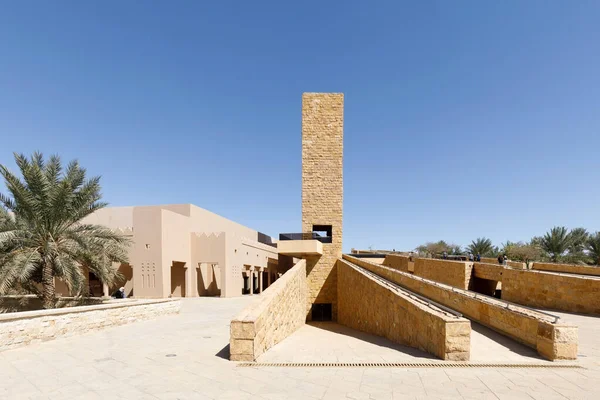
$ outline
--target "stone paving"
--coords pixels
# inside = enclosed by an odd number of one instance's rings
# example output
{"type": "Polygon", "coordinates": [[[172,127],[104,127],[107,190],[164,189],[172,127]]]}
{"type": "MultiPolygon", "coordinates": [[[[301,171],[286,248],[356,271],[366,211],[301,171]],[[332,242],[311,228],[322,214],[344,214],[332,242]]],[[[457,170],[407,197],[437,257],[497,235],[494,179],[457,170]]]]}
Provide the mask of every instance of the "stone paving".
{"type": "MultiPolygon", "coordinates": [[[[563,318],[580,326],[580,364],[587,369],[469,369],[333,368],[242,368],[227,360],[230,319],[245,306],[259,297],[258,296],[231,299],[205,298],[184,300],[183,313],[108,329],[103,331],[34,345],[0,353],[0,399],[264,399],[544,399],[600,399],[600,318],[559,313],[563,318]]],[[[373,356],[384,357],[398,350],[371,338],[375,343],[355,345],[353,356],[367,358],[373,356]]],[[[354,346],[361,334],[347,331],[336,333],[334,327],[332,334],[348,336],[348,346],[354,346]]],[[[420,357],[413,349],[408,357],[420,357]]],[[[490,348],[507,347],[500,342],[490,348]]],[[[331,342],[332,349],[340,345],[331,342]]],[[[325,349],[328,344],[318,344],[325,349]]]]}
{"type": "MultiPolygon", "coordinates": [[[[388,362],[392,363],[413,362],[443,362],[435,356],[420,350],[394,343],[387,339],[373,335],[357,331],[335,323],[321,322],[304,326],[261,356],[257,361],[267,363],[277,363],[290,362],[294,363],[315,362],[325,363],[344,362],[370,362],[375,363],[388,362]]],[[[472,323],[471,344],[471,362],[528,363],[553,363],[538,356],[536,351],[478,324],[472,323]]]]}

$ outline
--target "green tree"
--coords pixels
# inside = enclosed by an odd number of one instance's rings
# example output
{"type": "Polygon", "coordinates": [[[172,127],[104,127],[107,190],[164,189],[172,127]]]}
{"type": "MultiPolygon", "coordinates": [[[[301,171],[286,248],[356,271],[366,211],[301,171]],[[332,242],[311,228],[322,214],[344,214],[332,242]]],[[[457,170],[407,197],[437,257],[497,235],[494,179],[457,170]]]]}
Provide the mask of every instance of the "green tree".
{"type": "Polygon", "coordinates": [[[566,227],[555,227],[541,238],[540,244],[543,251],[546,252],[552,262],[558,262],[568,250],[571,245],[571,237],[566,227]]]}
{"type": "Polygon", "coordinates": [[[4,178],[9,195],[0,194],[0,294],[6,294],[11,288],[22,287],[38,295],[43,301],[43,308],[55,308],[55,278],[63,279],[73,294],[81,295],[87,293],[82,265],[86,267],[104,283],[111,284],[121,276],[112,266],[112,262],[127,262],[127,248],[130,240],[105,227],[81,222],[85,217],[106,206],[101,200],[99,177],[86,179],[86,171],[74,160],[63,170],[59,156],[53,156],[46,162],[39,152],[28,158],[21,154],[15,154],[15,160],[23,179],[8,170],[5,166],[0,165],[0,173],[4,178]]]}
{"type": "Polygon", "coordinates": [[[507,256],[511,259],[526,262],[528,269],[531,261],[539,260],[542,254],[542,251],[539,246],[534,245],[530,244],[525,244],[521,242],[516,243],[512,243],[507,249],[507,256]]]}
{"type": "Polygon", "coordinates": [[[483,237],[484,238],[478,238],[470,243],[467,247],[467,251],[475,255],[479,254],[482,256],[493,256],[494,252],[494,247],[491,240],[487,238],[483,237]]]}
{"type": "Polygon", "coordinates": [[[591,260],[593,265],[600,265],[600,232],[596,232],[593,234],[589,235],[588,240],[586,246],[589,256],[591,260]]]}
{"type": "Polygon", "coordinates": [[[415,249],[420,255],[429,256],[438,256],[444,252],[451,254],[454,245],[449,244],[442,240],[436,242],[428,242],[424,244],[419,246],[415,249]]]}
{"type": "Polygon", "coordinates": [[[586,246],[588,242],[589,234],[585,228],[573,228],[569,233],[570,243],[567,256],[565,257],[565,261],[576,263],[585,263],[588,258],[585,252],[586,246]]]}

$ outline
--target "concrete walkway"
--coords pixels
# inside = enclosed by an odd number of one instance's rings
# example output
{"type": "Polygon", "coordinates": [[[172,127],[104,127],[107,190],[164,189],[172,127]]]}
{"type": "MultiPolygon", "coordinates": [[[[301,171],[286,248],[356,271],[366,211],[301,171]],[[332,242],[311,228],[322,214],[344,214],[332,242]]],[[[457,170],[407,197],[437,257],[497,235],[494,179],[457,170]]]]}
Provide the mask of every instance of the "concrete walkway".
{"type": "MultiPolygon", "coordinates": [[[[183,314],[108,329],[100,332],[48,342],[0,353],[0,399],[296,399],[596,399],[600,397],[600,318],[561,314],[564,318],[580,325],[580,363],[588,369],[576,370],[550,369],[430,369],[353,368],[242,368],[227,360],[230,318],[250,302],[258,300],[258,296],[231,299],[205,298],[184,300],[183,314]]],[[[371,347],[349,339],[347,347],[354,346],[355,355],[362,356],[361,346],[370,351],[371,347]]],[[[382,358],[388,352],[380,348],[382,358]]],[[[328,343],[335,348],[337,343],[328,343]]]]}
{"type": "MultiPolygon", "coordinates": [[[[376,363],[387,362],[391,363],[440,361],[437,357],[420,350],[400,345],[384,338],[357,331],[335,323],[325,322],[306,325],[261,356],[258,361],[268,363],[304,363],[308,362],[317,363],[340,363],[361,362],[376,363]]],[[[472,322],[471,347],[471,362],[519,363],[551,363],[538,356],[536,351],[501,335],[490,329],[472,322]]]]}

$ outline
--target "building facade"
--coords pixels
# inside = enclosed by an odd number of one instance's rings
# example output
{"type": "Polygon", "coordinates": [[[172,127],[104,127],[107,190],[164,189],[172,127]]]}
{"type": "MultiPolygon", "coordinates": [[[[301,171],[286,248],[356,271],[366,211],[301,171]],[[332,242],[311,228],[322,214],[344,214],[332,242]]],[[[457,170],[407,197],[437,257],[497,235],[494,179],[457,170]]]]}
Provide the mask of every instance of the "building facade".
{"type": "MultiPolygon", "coordinates": [[[[259,232],[191,204],[123,207],[108,208],[100,210],[87,218],[84,222],[103,225],[131,236],[133,243],[129,251],[130,263],[117,266],[126,279],[109,288],[100,284],[103,295],[110,294],[120,286],[124,286],[127,295],[142,298],[186,297],[211,296],[230,297],[259,293],[277,279],[277,249],[271,238],[259,232]]],[[[90,286],[92,291],[94,278],[90,276],[90,286]]]]}

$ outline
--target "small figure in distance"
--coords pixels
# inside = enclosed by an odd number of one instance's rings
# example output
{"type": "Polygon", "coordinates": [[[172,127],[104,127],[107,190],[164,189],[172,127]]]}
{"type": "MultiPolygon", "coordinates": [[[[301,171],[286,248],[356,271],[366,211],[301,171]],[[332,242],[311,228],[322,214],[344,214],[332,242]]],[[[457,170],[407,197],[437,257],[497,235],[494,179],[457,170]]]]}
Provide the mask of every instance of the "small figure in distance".
{"type": "Polygon", "coordinates": [[[503,265],[504,257],[503,258],[502,254],[499,254],[497,259],[498,259],[499,264],[502,265],[503,265]]]}
{"type": "Polygon", "coordinates": [[[506,254],[504,254],[503,261],[503,265],[507,265],[508,258],[506,254]]]}
{"type": "Polygon", "coordinates": [[[127,297],[125,293],[125,289],[124,287],[120,287],[115,293],[113,297],[117,299],[124,299],[127,297]]]}
{"type": "Polygon", "coordinates": [[[443,259],[447,259],[448,257],[447,253],[448,252],[444,251],[442,257],[443,259]]]}
{"type": "Polygon", "coordinates": [[[477,262],[481,262],[481,257],[479,253],[476,255],[476,260],[477,262]]]}
{"type": "Polygon", "coordinates": [[[471,253],[469,253],[469,261],[472,261],[470,262],[474,261],[474,255],[471,253]]]}

